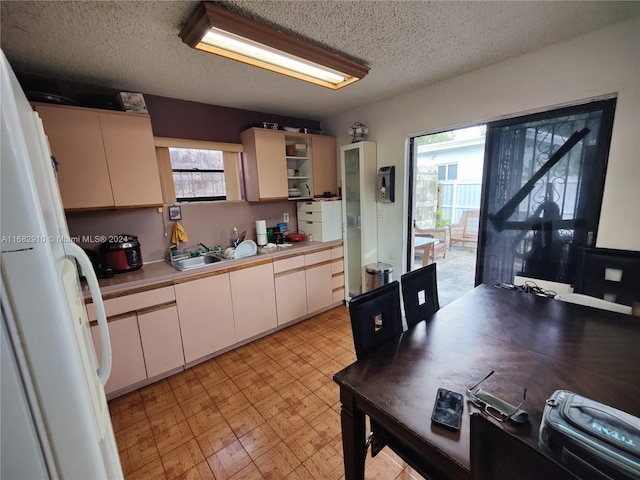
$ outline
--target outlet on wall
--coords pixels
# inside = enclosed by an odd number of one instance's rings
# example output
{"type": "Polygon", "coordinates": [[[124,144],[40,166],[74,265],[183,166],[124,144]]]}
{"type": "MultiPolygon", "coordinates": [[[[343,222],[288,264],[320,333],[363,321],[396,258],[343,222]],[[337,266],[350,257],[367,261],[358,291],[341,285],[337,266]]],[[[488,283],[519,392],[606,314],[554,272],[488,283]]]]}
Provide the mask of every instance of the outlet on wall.
{"type": "Polygon", "coordinates": [[[283,221],[285,222],[289,222],[289,213],[284,213],[283,217],[283,221]]]}

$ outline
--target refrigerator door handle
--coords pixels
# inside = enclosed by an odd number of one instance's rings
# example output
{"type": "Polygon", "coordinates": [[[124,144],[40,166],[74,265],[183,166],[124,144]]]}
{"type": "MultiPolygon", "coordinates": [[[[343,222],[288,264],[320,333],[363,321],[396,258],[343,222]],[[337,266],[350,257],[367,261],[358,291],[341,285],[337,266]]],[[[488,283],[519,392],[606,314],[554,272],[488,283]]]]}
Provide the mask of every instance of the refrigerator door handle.
{"type": "Polygon", "coordinates": [[[95,309],[96,313],[100,336],[101,348],[101,354],[100,365],[97,370],[97,374],[100,381],[104,387],[110,375],[112,364],[112,354],[105,310],[99,287],[98,280],[92,265],[85,252],[77,245],[73,243],[66,243],[65,250],[67,254],[77,260],[86,278],[95,309]]]}

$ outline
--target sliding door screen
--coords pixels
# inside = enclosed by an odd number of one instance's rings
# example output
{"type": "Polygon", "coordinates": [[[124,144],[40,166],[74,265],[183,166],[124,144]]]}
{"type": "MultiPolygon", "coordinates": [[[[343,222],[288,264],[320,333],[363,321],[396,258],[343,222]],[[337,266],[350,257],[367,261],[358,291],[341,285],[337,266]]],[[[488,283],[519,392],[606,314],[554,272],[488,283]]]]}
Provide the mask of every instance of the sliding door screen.
{"type": "Polygon", "coordinates": [[[482,199],[481,234],[475,283],[494,284],[498,282],[513,283],[515,275],[564,283],[574,284],[579,246],[594,246],[599,216],[615,106],[615,100],[607,100],[488,124],[485,158],[484,185],[482,199]]]}

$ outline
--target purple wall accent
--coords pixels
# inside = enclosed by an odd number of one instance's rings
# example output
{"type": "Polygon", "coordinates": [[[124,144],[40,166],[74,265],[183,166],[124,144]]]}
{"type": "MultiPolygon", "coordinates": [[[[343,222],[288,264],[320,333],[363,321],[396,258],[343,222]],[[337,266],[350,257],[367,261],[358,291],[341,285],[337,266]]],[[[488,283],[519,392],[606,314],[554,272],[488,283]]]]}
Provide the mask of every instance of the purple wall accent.
{"type": "MultiPolygon", "coordinates": [[[[284,213],[288,213],[290,218],[289,227],[291,231],[297,231],[297,210],[295,202],[284,201],[262,203],[230,202],[181,204],[182,219],[178,222],[184,227],[189,241],[179,246],[180,250],[187,248],[193,248],[200,242],[210,247],[219,246],[227,247],[231,230],[235,225],[239,232],[246,230],[247,239],[256,240],[255,221],[263,218],[270,227],[282,222],[284,213]]],[[[169,219],[168,208],[164,206],[162,215],[152,208],[140,209],[106,210],[86,212],[68,212],[66,216],[71,236],[90,237],[95,238],[101,235],[133,234],[137,236],[141,244],[142,257],[144,262],[163,260],[170,245],[171,234],[174,222],[169,219]]],[[[99,242],[79,242],[83,248],[98,248],[99,242]]]]}
{"type": "Polygon", "coordinates": [[[213,141],[233,143],[241,143],[240,132],[248,128],[265,122],[276,123],[280,126],[287,126],[320,130],[320,124],[316,121],[220,106],[211,105],[152,95],[146,93],[144,97],[151,119],[154,136],[209,141],[213,141]]]}
{"type": "MultiPolygon", "coordinates": [[[[148,111],[151,117],[153,132],[155,136],[207,141],[214,141],[232,143],[241,143],[240,132],[252,126],[263,122],[276,123],[281,126],[299,127],[319,131],[321,126],[319,121],[200,103],[143,93],[148,111]]],[[[22,87],[26,91],[50,93],[68,98],[77,102],[79,106],[110,109],[121,109],[116,97],[121,90],[112,88],[18,73],[17,75],[22,87]]]]}

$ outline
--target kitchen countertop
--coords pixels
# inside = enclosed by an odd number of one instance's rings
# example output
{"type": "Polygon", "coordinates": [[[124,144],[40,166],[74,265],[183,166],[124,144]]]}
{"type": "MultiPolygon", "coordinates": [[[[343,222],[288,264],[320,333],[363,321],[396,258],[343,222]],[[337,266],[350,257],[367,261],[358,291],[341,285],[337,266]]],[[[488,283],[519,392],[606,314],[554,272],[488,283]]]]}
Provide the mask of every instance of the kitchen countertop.
{"type": "MultiPolygon", "coordinates": [[[[300,254],[324,248],[342,245],[342,239],[328,242],[306,241],[294,243],[289,246],[278,246],[274,248],[259,247],[256,255],[239,259],[235,259],[214,263],[208,266],[185,271],[178,271],[166,261],[161,261],[145,264],[138,270],[126,273],[115,274],[112,278],[98,280],[102,296],[113,295],[135,288],[146,287],[167,282],[172,282],[177,279],[231,268],[270,259],[275,259],[293,254],[300,254]]],[[[81,282],[84,299],[91,299],[87,283],[81,282]]]]}

